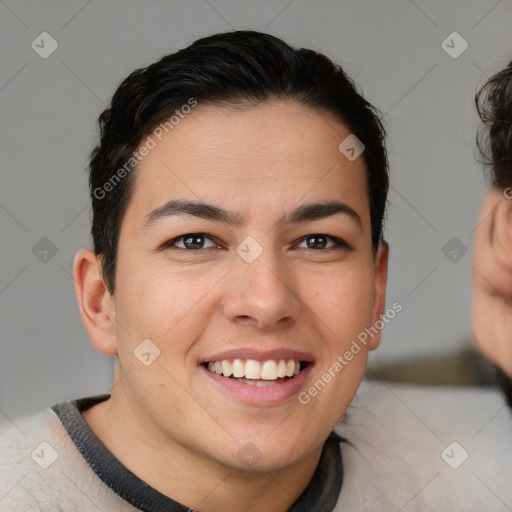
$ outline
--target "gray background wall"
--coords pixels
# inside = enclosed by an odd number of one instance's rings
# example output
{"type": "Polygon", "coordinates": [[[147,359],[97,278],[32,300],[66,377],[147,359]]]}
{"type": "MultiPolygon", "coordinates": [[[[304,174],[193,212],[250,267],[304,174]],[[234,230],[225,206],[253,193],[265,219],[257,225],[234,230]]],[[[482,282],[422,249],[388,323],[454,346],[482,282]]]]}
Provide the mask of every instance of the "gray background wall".
{"type": "MultiPolygon", "coordinates": [[[[74,252],[90,243],[86,156],[97,137],[96,120],[121,80],[132,71],[182,47],[202,36],[236,27],[268,31],[295,45],[321,50],[341,63],[375,105],[386,114],[392,175],[387,235],[391,248],[388,302],[400,301],[405,309],[385,328],[381,348],[372,354],[371,364],[449,352],[470,343],[470,257],[472,234],[484,188],[481,168],[473,159],[476,122],[472,99],[478,84],[512,58],[512,3],[507,0],[294,0],[252,1],[244,0],[100,1],[0,0],[0,335],[0,411],[13,418],[66,399],[109,391],[113,363],[93,349],[79,318],[70,273],[74,252]],[[44,60],[30,45],[44,30],[58,42],[58,49],[44,60]],[[466,51],[454,59],[440,45],[455,30],[469,45],[466,51]],[[451,245],[445,245],[457,236],[456,259],[451,245]]],[[[447,39],[452,52],[460,53],[463,41],[447,39]]],[[[48,51],[51,42],[45,38],[45,47],[38,52],[48,51]]]]}

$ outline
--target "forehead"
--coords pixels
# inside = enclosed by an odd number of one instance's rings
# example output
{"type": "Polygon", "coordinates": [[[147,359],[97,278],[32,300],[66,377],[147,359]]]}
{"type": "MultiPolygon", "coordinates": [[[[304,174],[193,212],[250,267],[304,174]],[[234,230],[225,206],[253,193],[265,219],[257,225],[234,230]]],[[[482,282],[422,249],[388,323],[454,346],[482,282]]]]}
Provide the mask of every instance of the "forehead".
{"type": "MultiPolygon", "coordinates": [[[[245,211],[252,206],[271,212],[272,207],[282,210],[295,205],[303,199],[309,202],[317,200],[340,199],[368,210],[366,169],[363,157],[350,161],[338,149],[339,144],[350,135],[350,130],[333,114],[289,101],[239,108],[199,105],[157,138],[154,133],[142,141],[141,146],[151,139],[154,146],[137,166],[134,178],[134,191],[130,202],[140,216],[173,197],[215,202],[221,205],[228,203],[234,208],[245,211]]],[[[363,211],[359,213],[364,220],[369,212],[363,211]]]]}

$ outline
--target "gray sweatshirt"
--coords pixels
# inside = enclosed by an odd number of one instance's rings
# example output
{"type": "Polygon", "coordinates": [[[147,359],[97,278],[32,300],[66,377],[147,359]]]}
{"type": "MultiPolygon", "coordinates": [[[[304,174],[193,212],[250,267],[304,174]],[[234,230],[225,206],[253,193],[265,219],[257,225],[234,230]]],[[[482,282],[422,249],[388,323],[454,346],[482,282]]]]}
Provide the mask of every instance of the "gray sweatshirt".
{"type": "MultiPolygon", "coordinates": [[[[363,382],[351,406],[325,443],[322,455],[312,481],[289,511],[294,512],[413,512],[430,511],[500,512],[512,510],[512,415],[500,394],[494,391],[474,388],[435,388],[363,382]]],[[[122,465],[92,432],[81,416],[81,411],[108,397],[104,395],[61,404],[15,424],[6,420],[0,428],[0,512],[81,511],[124,512],[139,510],[150,512],[192,512],[189,508],[159,493],[122,465]]]]}

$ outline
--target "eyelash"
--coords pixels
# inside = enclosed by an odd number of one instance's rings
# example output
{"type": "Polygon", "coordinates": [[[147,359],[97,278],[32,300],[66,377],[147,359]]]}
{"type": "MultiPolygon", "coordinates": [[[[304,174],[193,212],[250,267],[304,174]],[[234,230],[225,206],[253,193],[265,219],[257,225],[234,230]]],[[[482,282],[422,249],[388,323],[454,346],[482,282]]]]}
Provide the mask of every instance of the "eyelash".
{"type": "MultiPolygon", "coordinates": [[[[316,237],[323,237],[334,242],[335,245],[324,249],[320,249],[306,248],[315,251],[323,252],[335,249],[344,249],[350,251],[355,250],[352,246],[342,239],[331,235],[327,235],[319,233],[314,233],[301,238],[298,244],[302,243],[309,238],[316,237]]],[[[205,233],[188,233],[169,240],[162,245],[160,249],[168,249],[174,247],[174,244],[179,241],[191,237],[202,237],[208,239],[214,243],[213,238],[205,233]]],[[[195,251],[200,251],[214,248],[212,247],[202,248],[198,249],[189,249],[179,247],[178,249],[190,252],[195,251]]]]}

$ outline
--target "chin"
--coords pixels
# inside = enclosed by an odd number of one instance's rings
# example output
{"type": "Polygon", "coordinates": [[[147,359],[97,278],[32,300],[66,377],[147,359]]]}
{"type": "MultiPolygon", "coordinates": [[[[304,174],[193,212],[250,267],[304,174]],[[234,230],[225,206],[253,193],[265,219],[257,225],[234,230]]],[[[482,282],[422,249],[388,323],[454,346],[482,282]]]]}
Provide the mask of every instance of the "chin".
{"type": "MultiPolygon", "coordinates": [[[[216,457],[217,461],[237,471],[256,473],[265,473],[277,471],[293,465],[307,455],[304,444],[300,443],[300,450],[297,449],[297,443],[288,437],[289,443],[286,443],[282,440],[276,437],[275,442],[268,442],[263,435],[261,438],[248,439],[240,442],[236,449],[232,444],[229,448],[229,453],[227,450],[220,454],[216,457]]],[[[315,448],[311,446],[311,451],[315,448]]]]}
{"type": "Polygon", "coordinates": [[[253,453],[249,453],[253,450],[247,450],[247,447],[243,447],[236,456],[236,464],[231,463],[231,467],[237,471],[258,474],[266,474],[280,471],[295,464],[299,460],[295,457],[285,457],[274,452],[264,453],[258,451],[253,453]]]}

